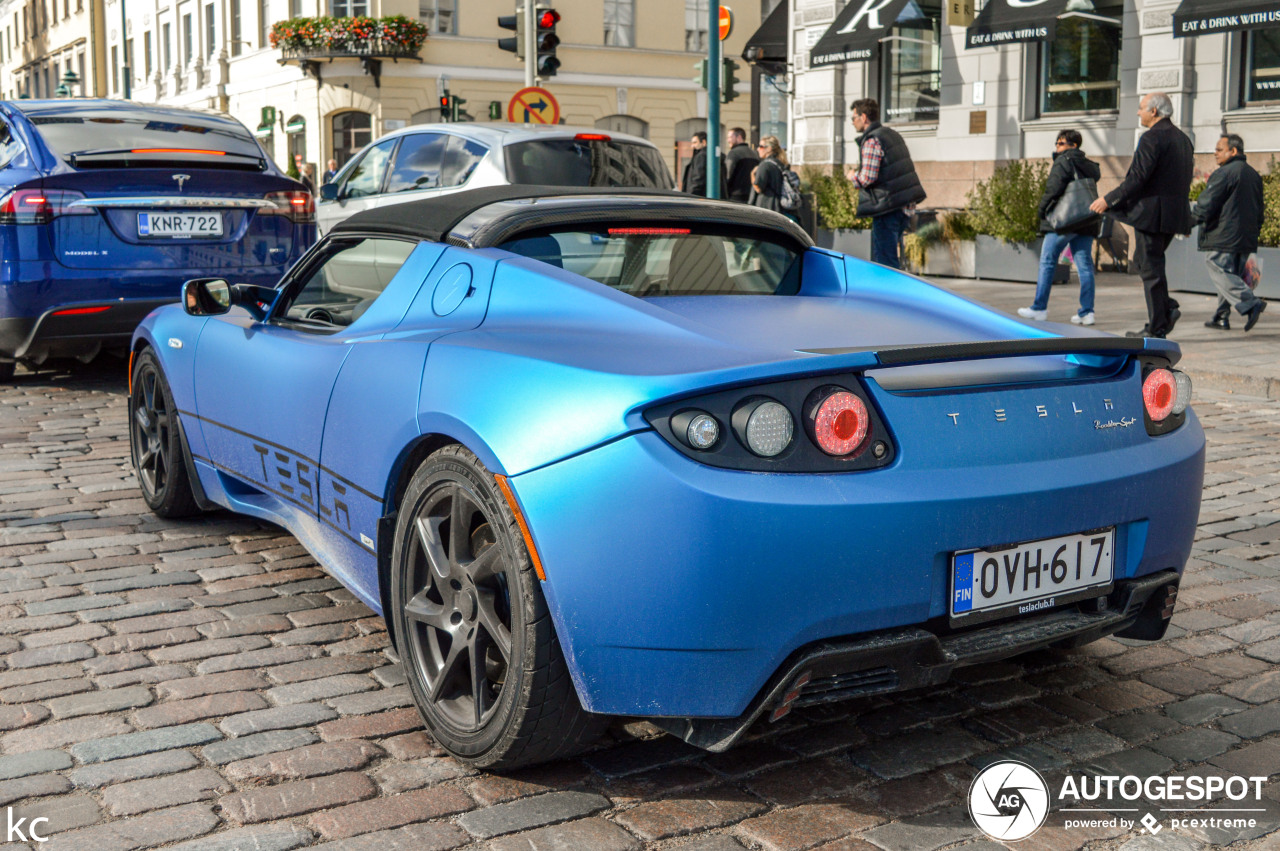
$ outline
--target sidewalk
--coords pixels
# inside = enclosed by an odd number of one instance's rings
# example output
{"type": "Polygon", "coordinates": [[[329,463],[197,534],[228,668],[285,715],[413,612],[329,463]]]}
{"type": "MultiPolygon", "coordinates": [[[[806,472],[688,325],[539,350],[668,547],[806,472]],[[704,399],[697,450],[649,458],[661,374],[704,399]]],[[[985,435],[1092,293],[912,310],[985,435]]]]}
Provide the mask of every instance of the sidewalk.
{"type": "MultiPolygon", "coordinates": [[[[1180,344],[1184,355],[1178,366],[1192,376],[1195,386],[1280,400],[1280,303],[1271,303],[1252,331],[1243,333],[1244,319],[1233,312],[1230,332],[1206,328],[1202,325],[1216,309],[1216,296],[1178,292],[1171,294],[1180,303],[1182,316],[1169,338],[1180,344]]],[[[1116,334],[1141,328],[1147,320],[1142,283],[1136,275],[1098,273],[1095,300],[1096,329],[1116,334]]],[[[1017,308],[1030,305],[1034,295],[1034,284],[951,278],[930,278],[936,285],[1016,316],[1017,308]]],[[[1073,274],[1071,283],[1053,287],[1049,307],[1050,322],[1068,323],[1078,309],[1078,285],[1073,274]]]]}

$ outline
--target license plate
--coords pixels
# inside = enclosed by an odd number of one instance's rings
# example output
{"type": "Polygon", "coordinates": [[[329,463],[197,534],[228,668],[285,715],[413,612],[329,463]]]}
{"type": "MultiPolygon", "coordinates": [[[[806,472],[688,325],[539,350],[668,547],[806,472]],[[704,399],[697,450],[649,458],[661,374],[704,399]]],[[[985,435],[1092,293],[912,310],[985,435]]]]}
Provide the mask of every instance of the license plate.
{"type": "Polygon", "coordinates": [[[182,213],[138,212],[138,237],[163,237],[178,238],[221,237],[223,233],[223,219],[220,213],[182,213]]]}
{"type": "Polygon", "coordinates": [[[1114,550],[1115,528],[1104,529],[983,550],[954,553],[952,560],[950,620],[969,623],[1016,615],[1026,615],[1083,599],[1100,596],[1110,590],[1114,576],[1114,550]]]}

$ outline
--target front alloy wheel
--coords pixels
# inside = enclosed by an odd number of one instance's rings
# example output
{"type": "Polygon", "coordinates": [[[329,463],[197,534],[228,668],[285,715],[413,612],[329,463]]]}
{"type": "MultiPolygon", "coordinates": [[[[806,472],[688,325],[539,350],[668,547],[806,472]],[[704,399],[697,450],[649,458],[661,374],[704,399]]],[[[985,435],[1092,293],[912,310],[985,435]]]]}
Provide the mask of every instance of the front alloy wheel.
{"type": "Polygon", "coordinates": [[[179,432],[178,415],[158,361],[150,350],[145,350],[135,360],[129,404],[130,449],[134,468],[144,499],[153,512],[162,517],[173,518],[192,515],[199,511],[191,487],[187,472],[185,452],[179,432]]]}
{"type": "Polygon", "coordinates": [[[432,736],[454,756],[475,766],[504,769],[570,755],[599,736],[608,719],[583,710],[573,686],[531,560],[513,513],[497,488],[492,474],[467,449],[453,444],[432,454],[412,477],[400,506],[392,555],[391,616],[397,647],[415,700],[432,736]]]}

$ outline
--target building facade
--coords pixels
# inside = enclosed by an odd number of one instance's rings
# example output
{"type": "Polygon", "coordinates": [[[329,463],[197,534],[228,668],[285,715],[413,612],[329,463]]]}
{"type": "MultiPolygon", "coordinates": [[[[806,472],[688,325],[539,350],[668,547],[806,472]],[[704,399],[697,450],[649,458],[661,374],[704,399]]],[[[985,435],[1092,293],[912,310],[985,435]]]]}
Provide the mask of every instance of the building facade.
{"type": "MultiPolygon", "coordinates": [[[[440,97],[446,90],[466,100],[464,112],[476,120],[489,120],[492,102],[505,120],[508,101],[524,84],[523,64],[497,46],[497,38],[513,34],[498,27],[497,17],[515,12],[514,0],[227,0],[11,0],[4,26],[15,31],[6,41],[1,83],[5,96],[52,96],[60,68],[84,62],[85,94],[124,97],[123,65],[127,56],[133,100],[227,111],[248,126],[282,168],[296,158],[315,164],[320,173],[330,157],[342,163],[367,142],[392,129],[440,120],[440,97]],[[423,22],[431,31],[417,58],[382,58],[372,62],[351,56],[301,60],[270,44],[271,26],[279,21],[324,14],[340,17],[402,15],[423,22]],[[62,21],[42,41],[43,3],[59,10],[79,5],[81,41],[52,40],[62,21]]],[[[707,0],[593,0],[560,6],[559,74],[543,84],[558,99],[562,123],[632,133],[651,139],[677,167],[677,144],[705,125],[707,94],[694,80],[694,65],[707,49],[707,0]]],[[[737,7],[733,31],[724,43],[724,56],[735,57],[760,22],[760,0],[737,7]]],[[[750,115],[748,85],[741,84],[742,97],[720,109],[723,126],[747,125],[750,115]]]]}
{"type": "Polygon", "coordinates": [[[1082,132],[1086,154],[1102,163],[1104,192],[1124,175],[1141,128],[1135,114],[1142,94],[1164,90],[1175,102],[1174,122],[1192,138],[1200,177],[1215,168],[1211,152],[1221,132],[1240,133],[1252,164],[1265,172],[1280,144],[1280,24],[1257,25],[1278,16],[1212,13],[1213,0],[988,0],[976,10],[965,10],[966,0],[791,0],[789,33],[794,92],[792,128],[797,160],[808,164],[840,166],[858,161],[848,105],[858,97],[876,97],[882,104],[883,119],[906,137],[933,207],[964,207],[966,194],[1003,161],[1050,158],[1056,133],[1068,127],[1082,132]]]}
{"type": "Polygon", "coordinates": [[[6,0],[0,3],[0,97],[12,99],[24,94],[31,97],[54,97],[67,71],[73,71],[80,82],[71,87],[70,94],[78,96],[100,96],[106,93],[108,67],[101,47],[104,42],[104,10],[101,0],[6,0]]]}

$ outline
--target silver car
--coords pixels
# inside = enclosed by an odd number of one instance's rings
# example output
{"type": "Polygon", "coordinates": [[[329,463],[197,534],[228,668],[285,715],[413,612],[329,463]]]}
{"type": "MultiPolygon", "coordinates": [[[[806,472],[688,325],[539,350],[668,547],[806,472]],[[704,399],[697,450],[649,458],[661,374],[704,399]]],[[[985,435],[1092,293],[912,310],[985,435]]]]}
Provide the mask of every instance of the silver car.
{"type": "Polygon", "coordinates": [[[316,217],[320,234],[353,214],[369,208],[412,201],[471,188],[508,184],[533,184],[563,186],[605,186],[673,188],[672,177],[658,148],[644,138],[586,128],[496,123],[444,123],[411,126],[391,133],[366,146],[341,169],[332,182],[322,186],[316,217]]]}

